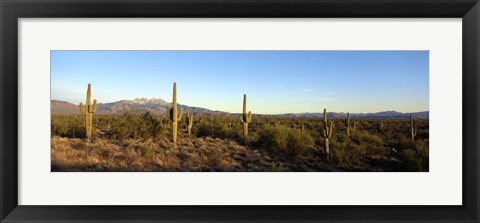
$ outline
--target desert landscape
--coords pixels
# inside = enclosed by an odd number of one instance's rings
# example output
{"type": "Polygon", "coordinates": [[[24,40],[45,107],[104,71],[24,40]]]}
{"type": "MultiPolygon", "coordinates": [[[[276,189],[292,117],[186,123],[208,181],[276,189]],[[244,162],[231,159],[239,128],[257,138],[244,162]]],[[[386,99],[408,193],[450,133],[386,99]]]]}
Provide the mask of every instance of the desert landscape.
{"type": "Polygon", "coordinates": [[[429,172],[428,56],[428,52],[325,52],[215,51],[173,52],[167,51],[126,52],[92,51],[59,51],[52,55],[51,146],[51,171],[56,172],[429,172]],[[235,82],[223,71],[240,72],[244,76],[235,82]],[[135,95],[159,96],[127,99],[135,95]],[[338,75],[321,74],[324,70],[338,75]],[[295,75],[286,75],[298,71],[302,71],[295,75]],[[381,75],[388,70],[389,75],[381,75]],[[176,75],[167,75],[170,71],[176,75]],[[81,86],[77,80],[83,80],[81,86]]]}
{"type": "Polygon", "coordinates": [[[52,171],[207,171],[271,171],[275,172],[286,171],[428,171],[429,154],[428,149],[428,112],[405,114],[391,111],[372,114],[324,113],[271,115],[256,115],[246,111],[247,98],[244,94],[244,114],[234,114],[184,106],[176,104],[175,89],[173,103],[167,103],[160,99],[139,99],[109,104],[97,104],[75,105],[66,102],[52,101],[52,171]],[[183,109],[189,112],[183,114],[183,109]]]}

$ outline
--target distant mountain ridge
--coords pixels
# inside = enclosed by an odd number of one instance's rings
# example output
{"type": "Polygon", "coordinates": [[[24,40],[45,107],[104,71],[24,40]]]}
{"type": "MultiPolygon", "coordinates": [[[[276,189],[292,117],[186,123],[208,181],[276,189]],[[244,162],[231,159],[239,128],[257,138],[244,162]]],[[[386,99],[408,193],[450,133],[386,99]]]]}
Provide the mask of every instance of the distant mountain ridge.
{"type": "MultiPolygon", "coordinates": [[[[119,115],[123,114],[128,111],[141,113],[150,112],[154,114],[162,114],[166,112],[168,107],[172,104],[158,98],[154,98],[150,99],[144,98],[138,98],[131,100],[121,100],[116,102],[104,103],[97,103],[97,110],[96,114],[109,115],[119,115]]],[[[51,114],[55,115],[78,114],[82,114],[79,110],[79,106],[68,102],[57,100],[51,100],[51,114]]],[[[213,111],[208,109],[196,107],[191,107],[180,104],[177,104],[177,106],[185,111],[189,108],[195,113],[222,113],[218,111],[213,111]]]]}
{"type": "MultiPolygon", "coordinates": [[[[412,115],[412,118],[421,119],[429,119],[429,111],[406,113],[394,111],[381,111],[383,112],[369,113],[350,113],[351,118],[391,118],[389,119],[398,118],[409,118],[410,115],[412,115]]],[[[318,113],[292,113],[282,114],[279,116],[288,117],[323,117],[323,111],[318,113]]],[[[327,112],[327,117],[332,118],[346,118],[347,113],[341,112],[327,112]]]]}
{"type": "MultiPolygon", "coordinates": [[[[154,98],[150,99],[144,98],[138,98],[131,100],[124,100],[108,103],[97,103],[97,110],[96,114],[109,115],[121,115],[128,111],[141,113],[150,112],[154,114],[162,114],[166,112],[166,110],[171,104],[159,98],[154,98]]],[[[395,111],[381,111],[383,112],[369,113],[351,113],[351,118],[408,118],[411,114],[413,118],[420,119],[429,119],[429,111],[409,113],[403,113],[395,111]]],[[[56,115],[81,114],[79,106],[68,102],[57,100],[51,100],[51,114],[56,115]]],[[[189,108],[195,113],[203,113],[207,114],[216,113],[226,113],[228,112],[214,111],[209,109],[197,107],[190,107],[185,105],[177,104],[179,108],[185,111],[189,108]]],[[[323,117],[323,112],[317,113],[289,113],[276,115],[276,116],[291,117],[323,117]]],[[[345,118],[348,113],[340,112],[327,112],[327,116],[330,118],[345,118]]]]}

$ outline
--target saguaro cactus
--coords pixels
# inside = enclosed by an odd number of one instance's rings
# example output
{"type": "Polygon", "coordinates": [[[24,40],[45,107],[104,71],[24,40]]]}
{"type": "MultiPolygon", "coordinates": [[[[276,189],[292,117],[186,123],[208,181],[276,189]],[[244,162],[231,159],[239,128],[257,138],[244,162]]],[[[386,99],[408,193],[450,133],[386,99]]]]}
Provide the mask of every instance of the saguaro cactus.
{"type": "Polygon", "coordinates": [[[418,126],[414,125],[413,120],[410,114],[410,127],[411,141],[414,142],[416,134],[417,134],[417,127],[418,126]]]}
{"type": "Polygon", "coordinates": [[[380,121],[378,125],[378,130],[381,134],[382,133],[385,131],[385,125],[383,121],[380,121]]]}
{"type": "Polygon", "coordinates": [[[243,103],[243,113],[241,118],[240,116],[240,119],[243,124],[243,134],[244,142],[246,143],[248,139],[248,123],[251,123],[252,117],[251,119],[251,114],[250,110],[247,114],[247,98],[246,94],[244,94],[243,103]]]}
{"type": "Polygon", "coordinates": [[[91,101],[91,85],[89,82],[87,90],[87,97],[85,106],[84,107],[83,103],[79,103],[80,111],[85,114],[85,133],[86,131],[85,137],[88,142],[91,138],[92,131],[93,127],[93,123],[92,119],[93,115],[96,112],[97,100],[95,99],[92,106],[91,101]]]}
{"type": "Polygon", "coordinates": [[[176,82],[174,82],[173,89],[173,99],[172,106],[169,110],[170,119],[172,123],[172,140],[175,145],[177,141],[177,132],[178,122],[181,121],[182,117],[182,112],[181,108],[177,114],[177,106],[176,87],[176,82]]]}
{"type": "Polygon", "coordinates": [[[321,129],[321,133],[324,138],[325,144],[325,149],[327,161],[329,159],[330,155],[329,139],[330,139],[333,133],[334,122],[332,121],[330,121],[330,126],[328,126],[328,123],[326,109],[324,109],[324,127],[325,128],[321,129]]]}
{"type": "Polygon", "coordinates": [[[347,113],[347,118],[345,119],[345,123],[346,131],[348,136],[351,136],[351,131],[354,130],[355,130],[355,121],[352,121],[352,124],[350,124],[351,118],[350,120],[350,115],[351,114],[347,113]]]}
{"type": "Polygon", "coordinates": [[[191,137],[191,131],[193,124],[193,113],[190,109],[190,107],[187,112],[187,116],[186,119],[187,123],[188,135],[190,139],[191,137]]]}

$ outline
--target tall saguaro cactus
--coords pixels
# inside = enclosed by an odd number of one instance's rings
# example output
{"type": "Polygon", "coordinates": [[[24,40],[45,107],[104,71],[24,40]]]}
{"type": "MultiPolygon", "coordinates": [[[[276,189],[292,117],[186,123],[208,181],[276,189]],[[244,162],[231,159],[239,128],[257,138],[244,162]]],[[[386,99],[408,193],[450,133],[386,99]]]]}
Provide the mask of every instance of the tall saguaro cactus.
{"type": "Polygon", "coordinates": [[[172,121],[172,140],[175,145],[177,141],[177,134],[178,122],[181,121],[182,117],[182,112],[181,108],[179,112],[177,112],[177,106],[176,87],[176,82],[174,82],[173,89],[173,98],[172,107],[170,108],[169,109],[170,120],[172,121]]]}
{"type": "Polygon", "coordinates": [[[354,130],[355,130],[355,121],[352,121],[352,124],[350,124],[351,118],[350,120],[350,115],[351,114],[347,113],[347,118],[345,119],[345,123],[346,131],[348,136],[351,136],[351,131],[354,130]]]}
{"type": "Polygon", "coordinates": [[[414,125],[413,120],[411,114],[410,116],[410,129],[411,139],[412,143],[414,143],[415,137],[417,133],[417,127],[418,126],[414,125]]]}
{"type": "Polygon", "coordinates": [[[251,114],[250,110],[247,114],[247,98],[246,94],[244,94],[243,101],[243,113],[241,118],[240,116],[240,119],[243,124],[243,134],[244,142],[246,143],[248,139],[248,123],[251,123],[252,117],[251,119],[251,114]]]}
{"type": "Polygon", "coordinates": [[[85,131],[86,133],[85,138],[86,138],[88,142],[91,138],[92,131],[93,127],[93,123],[92,119],[93,115],[96,112],[97,100],[95,99],[92,106],[91,101],[91,85],[89,82],[87,90],[87,97],[85,106],[84,107],[83,103],[79,103],[80,111],[85,114],[85,131]]]}
{"type": "Polygon", "coordinates": [[[190,109],[190,107],[187,112],[187,118],[186,116],[187,123],[188,135],[190,139],[191,137],[191,131],[193,124],[193,113],[190,109]]]}
{"type": "Polygon", "coordinates": [[[324,109],[324,115],[323,113],[324,119],[324,127],[325,128],[321,129],[321,133],[324,138],[325,144],[325,149],[327,160],[329,159],[330,155],[329,139],[332,137],[333,132],[334,122],[332,121],[330,121],[330,127],[328,124],[326,109],[324,109]]]}

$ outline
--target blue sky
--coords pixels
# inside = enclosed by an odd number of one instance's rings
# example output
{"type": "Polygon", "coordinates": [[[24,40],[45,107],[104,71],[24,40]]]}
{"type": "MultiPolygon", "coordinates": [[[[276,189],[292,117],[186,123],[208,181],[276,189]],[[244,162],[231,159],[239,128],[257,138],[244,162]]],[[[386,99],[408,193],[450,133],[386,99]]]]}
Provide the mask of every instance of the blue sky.
{"type": "Polygon", "coordinates": [[[252,113],[271,114],[309,112],[323,112],[323,108],[336,112],[375,112],[391,110],[406,112],[429,111],[429,51],[424,51],[51,51],[51,100],[62,100],[77,104],[84,101],[88,82],[92,84],[92,96],[102,103],[138,98],[161,98],[169,102],[172,101],[172,90],[173,82],[177,82],[177,91],[178,103],[211,109],[232,112],[241,112],[244,92],[248,97],[248,108],[252,113]]]}

